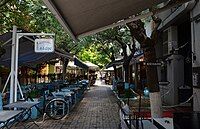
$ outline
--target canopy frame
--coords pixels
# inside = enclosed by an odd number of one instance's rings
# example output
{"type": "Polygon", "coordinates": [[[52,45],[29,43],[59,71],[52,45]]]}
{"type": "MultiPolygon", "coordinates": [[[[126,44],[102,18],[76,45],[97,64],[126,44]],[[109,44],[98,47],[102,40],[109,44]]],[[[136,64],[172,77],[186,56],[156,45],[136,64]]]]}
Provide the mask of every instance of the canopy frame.
{"type": "Polygon", "coordinates": [[[2,93],[4,93],[7,85],[9,81],[10,78],[10,99],[9,103],[12,103],[17,101],[17,90],[19,87],[20,94],[22,97],[23,100],[24,98],[21,87],[18,80],[18,65],[19,49],[19,39],[23,37],[24,36],[55,36],[55,34],[49,33],[18,33],[17,30],[17,26],[14,25],[13,27],[12,38],[12,44],[11,48],[12,46],[11,57],[11,70],[6,82],[6,84],[4,86],[2,93]]]}

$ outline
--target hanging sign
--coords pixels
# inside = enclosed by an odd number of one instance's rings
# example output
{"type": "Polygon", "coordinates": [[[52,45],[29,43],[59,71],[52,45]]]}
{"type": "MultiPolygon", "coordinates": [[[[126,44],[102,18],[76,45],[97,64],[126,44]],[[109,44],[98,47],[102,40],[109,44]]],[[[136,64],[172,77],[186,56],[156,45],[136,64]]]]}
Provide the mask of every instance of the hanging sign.
{"type": "Polygon", "coordinates": [[[198,73],[193,73],[193,86],[200,86],[200,74],[198,73]]]}
{"type": "Polygon", "coordinates": [[[150,66],[161,66],[163,64],[159,62],[148,62],[146,63],[145,64],[145,65],[150,66]]]}
{"type": "Polygon", "coordinates": [[[35,42],[35,52],[38,53],[49,53],[54,52],[54,39],[36,39],[35,42]]]}

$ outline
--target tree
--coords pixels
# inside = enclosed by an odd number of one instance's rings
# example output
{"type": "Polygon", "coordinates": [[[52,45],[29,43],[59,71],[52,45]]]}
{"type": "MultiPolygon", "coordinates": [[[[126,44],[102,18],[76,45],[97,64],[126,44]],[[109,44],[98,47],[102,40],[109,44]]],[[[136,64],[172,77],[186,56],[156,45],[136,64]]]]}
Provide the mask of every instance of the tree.
{"type": "Polygon", "coordinates": [[[101,51],[99,51],[101,47],[100,44],[92,43],[94,44],[89,45],[89,46],[84,48],[79,52],[78,56],[81,60],[85,61],[89,61],[95,64],[96,64],[102,68],[103,66],[109,62],[109,60],[108,55],[101,51]]]}
{"type": "MultiPolygon", "coordinates": [[[[100,46],[98,50],[99,51],[103,54],[107,55],[109,59],[109,61],[114,62],[116,58],[116,56],[120,55],[120,48],[119,43],[118,45],[114,39],[113,41],[114,36],[115,36],[117,31],[113,28],[114,29],[111,29],[104,31],[93,36],[97,45],[98,43],[100,46]]],[[[114,74],[116,81],[117,79],[117,70],[115,65],[113,65],[114,70],[114,74]]]]}
{"type": "MultiPolygon", "coordinates": [[[[80,39],[78,43],[75,43],[71,38],[64,30],[63,28],[54,16],[43,4],[42,0],[3,0],[7,2],[1,2],[4,4],[0,4],[0,16],[0,26],[2,29],[0,30],[0,34],[2,34],[10,31],[11,30],[13,25],[15,25],[20,29],[24,30],[28,32],[38,32],[55,33],[56,35],[56,39],[55,39],[57,47],[66,52],[69,52],[73,54],[78,55],[81,59],[82,55],[78,53],[83,52],[84,47],[85,48],[89,48],[89,45],[94,42],[91,36],[85,37],[80,39]]],[[[95,58],[94,58],[92,62],[96,64],[100,64],[102,66],[109,61],[105,61],[108,59],[103,56],[100,58],[105,59],[107,59],[101,62],[99,58],[101,56],[97,55],[93,55],[96,56],[100,56],[95,58]],[[94,59],[99,59],[97,60],[94,59]]],[[[67,66],[69,60],[62,58],[63,64],[64,64],[63,69],[65,74],[65,70],[67,66]]],[[[0,53],[4,54],[4,52],[2,47],[0,44],[0,53]]]]}
{"type": "Polygon", "coordinates": [[[1,1],[0,2],[0,7],[4,6],[6,3],[10,1],[11,0],[3,0],[1,1]]]}
{"type": "MultiPolygon", "coordinates": [[[[0,23],[2,29],[0,30],[0,34],[3,33],[7,32],[11,30],[13,25],[16,25],[18,28],[28,32],[38,32],[55,33],[56,35],[56,45],[61,49],[66,52],[69,52],[70,46],[71,48],[74,44],[74,43],[68,34],[64,31],[62,27],[53,15],[43,4],[42,0],[4,0],[3,4],[1,4],[0,9],[0,17],[1,15],[0,23]]],[[[64,64],[63,73],[63,78],[65,78],[66,68],[69,60],[64,58],[62,58],[63,64],[64,64]]],[[[4,52],[1,44],[0,47],[0,53],[1,55],[5,53],[5,50],[4,52]]]]}
{"type": "Polygon", "coordinates": [[[5,54],[6,50],[2,47],[2,43],[0,41],[0,59],[2,55],[5,54]]]}
{"type": "MultiPolygon", "coordinates": [[[[157,29],[161,22],[162,21],[158,18],[154,16],[152,16],[152,19],[154,23],[153,30],[151,36],[152,37],[148,37],[145,30],[144,23],[142,20],[138,20],[127,24],[128,28],[129,27],[132,37],[137,40],[140,44],[142,51],[143,49],[145,61],[146,63],[151,62],[156,62],[156,57],[155,44],[157,43],[158,39],[158,34],[159,34],[157,29]]],[[[149,87],[150,93],[151,111],[152,117],[161,117],[162,115],[162,108],[161,99],[160,95],[158,82],[157,67],[155,66],[146,65],[147,84],[149,87]]]]}
{"type": "MultiPolygon", "coordinates": [[[[99,43],[102,44],[102,49],[104,49],[104,51],[107,51],[109,56],[111,60],[111,61],[115,61],[115,55],[118,54],[119,56],[119,53],[115,53],[113,52],[119,52],[120,48],[122,49],[123,61],[123,67],[125,71],[125,82],[130,83],[130,78],[133,78],[131,77],[130,76],[130,69],[129,64],[135,52],[135,42],[131,43],[133,44],[130,43],[131,37],[128,28],[125,26],[121,26],[117,27],[110,29],[107,30],[96,34],[96,38],[99,43]],[[131,53],[129,56],[127,53],[127,47],[128,45],[131,51],[131,53]],[[105,49],[104,47],[109,45],[110,43],[111,47],[109,49],[105,49]],[[116,50],[117,47],[117,51],[116,50]]],[[[115,72],[115,76],[116,74],[116,66],[113,66],[115,72]]],[[[116,76],[114,77],[116,78],[116,76]]]]}

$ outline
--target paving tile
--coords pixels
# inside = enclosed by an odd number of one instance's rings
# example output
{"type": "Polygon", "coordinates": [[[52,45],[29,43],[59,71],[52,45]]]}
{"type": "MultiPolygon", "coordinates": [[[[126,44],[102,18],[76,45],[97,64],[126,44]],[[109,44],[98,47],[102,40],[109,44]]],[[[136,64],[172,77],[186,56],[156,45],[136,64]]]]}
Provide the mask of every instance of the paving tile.
{"type": "MultiPolygon", "coordinates": [[[[85,95],[85,96],[82,101],[78,104],[76,106],[70,114],[69,116],[62,120],[51,120],[49,119],[40,125],[40,128],[57,129],[117,129],[119,124],[119,117],[117,101],[116,97],[114,95],[111,90],[109,86],[103,85],[99,85],[97,86],[91,87],[91,88],[85,95]]],[[[36,129],[39,127],[33,126],[32,125],[31,129],[36,129]]],[[[17,128],[21,128],[19,127],[14,127],[17,128]]]]}

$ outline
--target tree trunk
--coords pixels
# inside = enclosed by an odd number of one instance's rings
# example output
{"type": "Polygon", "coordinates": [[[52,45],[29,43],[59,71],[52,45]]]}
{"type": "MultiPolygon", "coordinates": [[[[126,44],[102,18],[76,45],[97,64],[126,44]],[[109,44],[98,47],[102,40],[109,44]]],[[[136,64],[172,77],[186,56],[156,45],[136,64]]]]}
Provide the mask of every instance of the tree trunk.
{"type": "MultiPolygon", "coordinates": [[[[157,39],[156,39],[158,31],[155,29],[152,34],[153,39],[147,37],[146,32],[144,27],[144,23],[140,20],[137,21],[133,22],[132,22],[128,24],[132,37],[136,39],[139,42],[142,49],[144,53],[145,62],[148,63],[155,63],[156,61],[156,55],[155,46],[157,39]]],[[[151,112],[151,116],[154,117],[162,117],[162,106],[160,94],[158,82],[157,67],[155,66],[146,65],[146,69],[147,83],[148,86],[150,91],[150,96],[151,112]]],[[[156,22],[160,22],[158,18],[156,22]]],[[[158,27],[158,24],[156,24],[157,26],[155,27],[158,27]]],[[[154,20],[156,20],[155,18],[154,20]]]]}
{"type": "Polygon", "coordinates": [[[117,73],[117,69],[115,65],[113,66],[114,72],[114,76],[116,81],[118,79],[117,76],[118,76],[117,73]]]}
{"type": "Polygon", "coordinates": [[[147,64],[150,63],[155,63],[156,61],[156,57],[155,48],[151,48],[149,51],[145,51],[144,54],[144,56],[146,64],[146,70],[147,80],[147,84],[149,88],[150,92],[159,92],[158,79],[157,70],[157,66],[152,66],[147,64]]]}
{"type": "Polygon", "coordinates": [[[134,76],[135,80],[134,81],[136,89],[141,89],[138,84],[138,65],[136,61],[135,61],[134,65],[134,69],[135,77],[134,76]]]}
{"type": "Polygon", "coordinates": [[[129,79],[130,81],[129,76],[129,63],[128,62],[124,62],[123,66],[125,74],[125,83],[129,83],[129,79]]]}
{"type": "Polygon", "coordinates": [[[63,58],[63,71],[62,76],[63,82],[65,80],[66,76],[66,69],[69,62],[69,59],[63,58]]]}
{"type": "Polygon", "coordinates": [[[133,65],[130,65],[129,68],[129,75],[130,83],[133,83],[133,77],[132,72],[133,74],[133,68],[132,70],[133,65]]]}
{"type": "Polygon", "coordinates": [[[0,47],[0,57],[5,54],[6,50],[1,46],[0,47]]]}
{"type": "MultiPolygon", "coordinates": [[[[150,94],[151,113],[151,117],[153,118],[157,118],[162,117],[162,105],[160,93],[158,82],[157,67],[155,66],[148,65],[148,63],[155,63],[156,61],[156,54],[154,46],[151,46],[151,47],[144,49],[144,56],[146,64],[146,72],[147,80],[147,84],[149,88],[150,94]]],[[[152,44],[151,42],[154,40],[150,40],[145,44],[152,44]]]]}
{"type": "MultiPolygon", "coordinates": [[[[115,80],[119,79],[117,78],[118,74],[117,76],[117,70],[115,65],[113,65],[114,72],[115,80]]],[[[114,50],[112,49],[111,61],[114,62],[115,61],[114,50]]]]}

